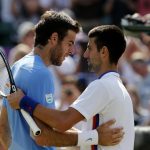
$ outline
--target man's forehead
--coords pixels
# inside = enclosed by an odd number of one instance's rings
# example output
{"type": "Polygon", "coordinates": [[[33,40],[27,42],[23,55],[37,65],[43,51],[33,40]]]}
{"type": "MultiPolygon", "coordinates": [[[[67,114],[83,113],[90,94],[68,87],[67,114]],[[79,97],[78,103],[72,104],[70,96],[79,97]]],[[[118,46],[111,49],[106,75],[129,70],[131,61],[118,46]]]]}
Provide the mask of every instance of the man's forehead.
{"type": "Polygon", "coordinates": [[[89,38],[88,44],[91,45],[95,44],[95,38],[89,38]]]}
{"type": "Polygon", "coordinates": [[[68,30],[68,31],[65,37],[68,38],[75,38],[76,36],[76,32],[72,31],[73,30],[68,30]]]}

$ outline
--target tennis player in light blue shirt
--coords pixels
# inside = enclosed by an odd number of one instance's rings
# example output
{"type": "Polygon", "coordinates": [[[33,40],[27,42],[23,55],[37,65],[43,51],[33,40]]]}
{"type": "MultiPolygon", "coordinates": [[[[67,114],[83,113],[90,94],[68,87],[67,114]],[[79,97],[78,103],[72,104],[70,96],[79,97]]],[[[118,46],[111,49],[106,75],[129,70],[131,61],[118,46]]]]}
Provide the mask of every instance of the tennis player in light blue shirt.
{"type": "MultiPolygon", "coordinates": [[[[33,52],[27,55],[23,58],[14,64],[12,68],[13,74],[17,87],[21,89],[30,97],[36,99],[36,101],[49,108],[54,108],[54,85],[52,76],[48,68],[51,65],[60,66],[65,58],[72,52],[75,40],[76,34],[80,31],[80,27],[78,23],[67,15],[62,12],[58,12],[51,10],[52,11],[47,11],[42,15],[40,20],[35,26],[35,36],[33,52]]],[[[19,111],[17,110],[12,110],[9,105],[7,101],[4,101],[2,109],[1,117],[0,118],[2,123],[0,123],[0,129],[2,132],[0,135],[0,139],[3,145],[6,149],[13,150],[53,150],[53,147],[49,148],[42,145],[58,146],[70,146],[75,145],[77,140],[76,135],[73,134],[74,140],[64,133],[64,134],[55,131],[51,129],[51,133],[50,131],[49,134],[54,133],[58,139],[51,137],[51,140],[46,136],[47,126],[43,127],[43,135],[36,139],[36,140],[41,138],[44,142],[42,144],[37,142],[41,147],[37,145],[30,135],[30,131],[29,127],[19,111]],[[11,143],[7,142],[7,136],[5,136],[8,129],[7,124],[11,125],[10,126],[12,139],[11,143]],[[8,117],[8,122],[6,121],[8,117]]]]}
{"type": "MultiPolygon", "coordinates": [[[[54,108],[54,99],[53,97],[54,93],[54,89],[53,78],[50,72],[43,62],[41,58],[37,55],[30,53],[23,58],[17,62],[16,62],[12,68],[13,74],[17,87],[21,88],[27,95],[33,98],[36,98],[37,102],[38,102],[45,106],[50,108],[54,108]]],[[[54,150],[54,148],[42,147],[37,145],[34,141],[31,136],[30,129],[28,125],[20,112],[12,109],[11,108],[8,104],[7,101],[3,101],[3,105],[7,108],[8,118],[9,123],[11,131],[12,138],[12,142],[9,148],[9,150],[54,150]]]]}

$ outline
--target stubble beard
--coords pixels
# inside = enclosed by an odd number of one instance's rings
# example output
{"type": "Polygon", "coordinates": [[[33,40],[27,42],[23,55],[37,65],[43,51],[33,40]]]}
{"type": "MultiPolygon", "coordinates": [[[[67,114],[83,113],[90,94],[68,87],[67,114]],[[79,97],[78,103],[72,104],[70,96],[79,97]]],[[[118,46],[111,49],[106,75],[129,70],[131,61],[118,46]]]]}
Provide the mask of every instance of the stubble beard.
{"type": "Polygon", "coordinates": [[[88,68],[89,72],[94,72],[95,73],[99,72],[100,68],[101,68],[101,64],[95,65],[94,65],[89,62],[88,64],[88,68]]]}
{"type": "Polygon", "coordinates": [[[94,70],[93,66],[89,61],[88,64],[88,71],[90,72],[94,72],[94,70]]]}
{"type": "Polygon", "coordinates": [[[62,62],[61,60],[61,56],[59,52],[62,50],[57,46],[55,48],[51,49],[51,56],[50,60],[52,64],[53,65],[57,66],[61,66],[62,62]]]}

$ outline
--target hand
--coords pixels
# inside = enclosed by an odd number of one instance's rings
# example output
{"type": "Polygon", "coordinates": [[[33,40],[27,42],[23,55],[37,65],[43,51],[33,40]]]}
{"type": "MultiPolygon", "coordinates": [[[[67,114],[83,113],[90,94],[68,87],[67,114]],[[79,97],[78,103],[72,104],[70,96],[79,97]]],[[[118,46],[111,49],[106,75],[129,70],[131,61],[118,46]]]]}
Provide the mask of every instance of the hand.
{"type": "Polygon", "coordinates": [[[123,139],[124,131],[123,133],[123,129],[122,127],[114,128],[109,127],[115,123],[115,120],[111,120],[99,126],[97,129],[99,136],[99,144],[105,146],[112,146],[117,144],[123,139]]]}
{"type": "Polygon", "coordinates": [[[8,100],[10,106],[14,109],[19,109],[20,108],[19,103],[20,105],[20,101],[24,96],[24,94],[21,89],[18,89],[17,91],[7,96],[7,100],[8,100]]]}

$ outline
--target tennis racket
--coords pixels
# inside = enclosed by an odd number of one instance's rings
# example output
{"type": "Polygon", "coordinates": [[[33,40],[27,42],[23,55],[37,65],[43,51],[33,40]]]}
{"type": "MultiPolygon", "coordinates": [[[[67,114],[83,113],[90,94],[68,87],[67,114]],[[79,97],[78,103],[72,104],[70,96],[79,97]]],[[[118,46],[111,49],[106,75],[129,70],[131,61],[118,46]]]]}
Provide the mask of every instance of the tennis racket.
{"type": "MultiPolygon", "coordinates": [[[[3,52],[2,48],[0,48],[0,97],[2,97],[7,98],[7,94],[9,94],[15,92],[17,90],[12,74],[9,63],[8,62],[6,59],[6,58],[3,52]]],[[[28,113],[22,109],[20,109],[20,111],[22,114],[22,115],[28,124],[31,130],[35,136],[40,135],[41,131],[39,127],[38,127],[33,119],[29,114],[30,113],[28,113]]]]}

